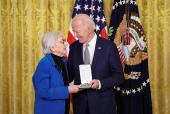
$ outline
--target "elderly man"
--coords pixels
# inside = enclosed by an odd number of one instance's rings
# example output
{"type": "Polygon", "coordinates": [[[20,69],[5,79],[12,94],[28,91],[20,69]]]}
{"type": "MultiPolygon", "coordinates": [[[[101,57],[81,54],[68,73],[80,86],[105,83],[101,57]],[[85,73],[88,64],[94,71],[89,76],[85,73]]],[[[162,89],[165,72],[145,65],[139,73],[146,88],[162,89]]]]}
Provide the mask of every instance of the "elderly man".
{"type": "Polygon", "coordinates": [[[88,15],[84,14],[80,14],[73,18],[72,23],[72,29],[74,33],[74,36],[78,38],[78,41],[76,41],[72,44],[70,45],[70,49],[68,61],[68,70],[70,79],[70,83],[74,78],[74,84],[77,85],[81,84],[80,78],[79,65],[84,64],[89,64],[91,65],[92,75],[92,81],[88,84],[92,84],[91,89],[89,89],[83,90],[73,94],[73,108],[74,114],[116,114],[116,108],[114,90],[114,86],[121,84],[124,80],[124,77],[122,68],[118,51],[116,45],[112,42],[96,35],[94,31],[95,29],[95,24],[94,22],[88,15]],[[87,60],[87,53],[88,52],[89,57],[87,60]]]}

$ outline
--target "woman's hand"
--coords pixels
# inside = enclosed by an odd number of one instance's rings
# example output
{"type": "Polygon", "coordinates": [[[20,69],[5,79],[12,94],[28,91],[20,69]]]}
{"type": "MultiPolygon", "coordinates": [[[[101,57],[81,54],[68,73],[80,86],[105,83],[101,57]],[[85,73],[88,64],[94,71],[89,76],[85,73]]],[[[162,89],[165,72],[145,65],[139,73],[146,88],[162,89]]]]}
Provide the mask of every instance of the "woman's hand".
{"type": "Polygon", "coordinates": [[[77,93],[79,90],[79,85],[70,85],[69,87],[68,85],[69,93],[77,93]]]}

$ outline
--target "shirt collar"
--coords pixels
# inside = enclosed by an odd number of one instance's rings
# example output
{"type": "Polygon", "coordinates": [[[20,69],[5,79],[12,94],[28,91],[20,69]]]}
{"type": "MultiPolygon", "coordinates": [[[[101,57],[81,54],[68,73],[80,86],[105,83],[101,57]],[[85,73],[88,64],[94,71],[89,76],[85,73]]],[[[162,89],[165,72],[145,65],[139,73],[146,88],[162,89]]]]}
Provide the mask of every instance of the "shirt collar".
{"type": "MultiPolygon", "coordinates": [[[[96,33],[93,34],[95,34],[91,41],[88,43],[89,45],[95,48],[97,37],[96,33]]],[[[82,44],[85,46],[87,44],[82,44]]]]}
{"type": "MultiPolygon", "coordinates": [[[[44,56],[48,57],[54,67],[56,65],[53,58],[51,54],[47,54],[44,56]]],[[[65,57],[63,55],[62,59],[65,64],[67,63],[65,62],[67,62],[65,57]]]]}

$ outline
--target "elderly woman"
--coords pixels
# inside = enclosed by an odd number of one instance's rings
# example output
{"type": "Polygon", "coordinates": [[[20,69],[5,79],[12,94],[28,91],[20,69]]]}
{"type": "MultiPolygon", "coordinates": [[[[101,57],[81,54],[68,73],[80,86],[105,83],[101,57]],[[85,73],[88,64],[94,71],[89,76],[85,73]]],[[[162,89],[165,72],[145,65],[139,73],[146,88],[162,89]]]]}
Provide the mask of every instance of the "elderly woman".
{"type": "Polygon", "coordinates": [[[79,85],[73,85],[69,86],[69,81],[67,69],[67,62],[64,56],[67,52],[66,48],[67,44],[64,39],[62,35],[62,32],[58,31],[47,32],[43,37],[42,40],[43,53],[46,55],[40,61],[37,66],[36,70],[32,78],[33,83],[35,91],[35,99],[34,110],[34,114],[69,114],[69,103],[70,105],[69,97],[69,93],[76,93],[80,90],[78,89],[79,85]]]}

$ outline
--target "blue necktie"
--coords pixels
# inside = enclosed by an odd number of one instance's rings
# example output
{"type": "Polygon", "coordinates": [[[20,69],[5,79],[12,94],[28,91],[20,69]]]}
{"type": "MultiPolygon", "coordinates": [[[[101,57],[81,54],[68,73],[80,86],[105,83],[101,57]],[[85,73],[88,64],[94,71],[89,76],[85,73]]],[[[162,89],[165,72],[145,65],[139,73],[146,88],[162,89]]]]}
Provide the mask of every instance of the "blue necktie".
{"type": "Polygon", "coordinates": [[[84,45],[86,46],[84,53],[84,63],[86,64],[90,64],[90,54],[88,48],[89,44],[84,45]]]}

